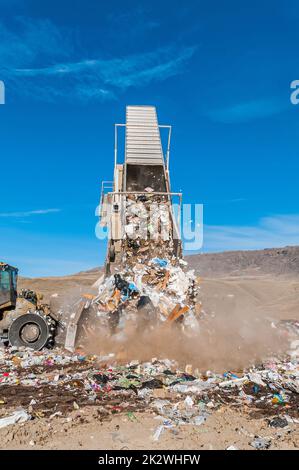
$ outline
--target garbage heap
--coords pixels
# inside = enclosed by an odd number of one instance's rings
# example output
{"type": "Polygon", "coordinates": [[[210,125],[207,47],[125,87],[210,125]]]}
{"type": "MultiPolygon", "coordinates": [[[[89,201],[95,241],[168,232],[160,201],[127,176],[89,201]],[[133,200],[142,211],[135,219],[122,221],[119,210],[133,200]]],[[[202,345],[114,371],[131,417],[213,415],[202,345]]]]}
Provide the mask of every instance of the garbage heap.
{"type": "MultiPolygon", "coordinates": [[[[136,419],[134,412],[153,412],[160,421],[153,433],[152,439],[157,442],[165,430],[188,424],[203,426],[213,413],[225,411],[226,406],[243,407],[251,418],[265,419],[273,428],[284,428],[290,433],[298,423],[299,365],[299,344],[297,339],[293,344],[291,353],[279,358],[273,357],[254,367],[237,371],[228,371],[222,374],[194,369],[190,363],[183,369],[173,360],[165,359],[142,362],[135,360],[120,366],[114,353],[104,356],[70,354],[58,349],[38,352],[23,348],[12,348],[0,351],[0,406],[0,427],[26,420],[61,417],[67,418],[74,411],[88,407],[96,407],[98,417],[109,420],[115,413],[124,414],[132,421],[136,419]]],[[[258,435],[251,445],[259,449],[263,443],[258,435]]],[[[268,439],[265,445],[271,445],[268,439]]]]}
{"type": "Polygon", "coordinates": [[[110,328],[113,332],[122,327],[127,318],[135,322],[137,327],[155,327],[159,324],[173,324],[180,325],[184,331],[195,331],[198,327],[197,320],[200,314],[200,304],[196,302],[198,290],[194,270],[187,270],[187,262],[174,255],[173,224],[170,209],[170,204],[165,196],[151,194],[151,188],[146,188],[148,195],[136,196],[131,194],[126,202],[124,237],[122,241],[122,256],[114,269],[114,273],[100,284],[98,295],[92,303],[97,305],[97,316],[104,322],[108,320],[110,328]]]}

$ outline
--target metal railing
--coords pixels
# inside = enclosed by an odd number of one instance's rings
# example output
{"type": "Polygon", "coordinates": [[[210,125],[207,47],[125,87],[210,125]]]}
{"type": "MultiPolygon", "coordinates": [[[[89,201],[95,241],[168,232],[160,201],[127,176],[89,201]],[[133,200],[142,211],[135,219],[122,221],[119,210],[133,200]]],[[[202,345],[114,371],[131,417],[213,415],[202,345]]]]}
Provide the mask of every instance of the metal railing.
{"type": "Polygon", "coordinates": [[[102,181],[101,185],[101,189],[100,204],[102,204],[104,196],[109,190],[114,189],[114,182],[112,181],[102,181]]]}

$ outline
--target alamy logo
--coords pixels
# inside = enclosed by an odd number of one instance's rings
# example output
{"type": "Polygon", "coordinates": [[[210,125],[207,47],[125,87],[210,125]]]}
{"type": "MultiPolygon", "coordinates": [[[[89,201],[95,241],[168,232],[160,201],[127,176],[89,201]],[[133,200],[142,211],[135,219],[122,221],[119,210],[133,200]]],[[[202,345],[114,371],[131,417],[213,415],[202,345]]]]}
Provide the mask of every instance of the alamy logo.
{"type": "Polygon", "coordinates": [[[116,198],[113,203],[111,198],[102,203],[96,210],[95,215],[100,217],[100,221],[97,223],[95,232],[98,239],[121,240],[129,239],[131,243],[137,242],[138,243],[142,240],[153,240],[157,242],[163,242],[179,240],[184,240],[184,247],[185,251],[193,251],[201,249],[203,245],[203,204],[178,204],[172,203],[170,210],[169,201],[152,201],[149,195],[136,195],[136,200],[132,199],[133,195],[130,194],[131,199],[125,199],[125,197],[114,193],[116,198]]]}
{"type": "Polygon", "coordinates": [[[5,87],[4,82],[0,80],[0,105],[3,104],[5,104],[5,87]]]}
{"type": "Polygon", "coordinates": [[[294,90],[291,94],[290,96],[290,100],[293,105],[298,105],[299,103],[299,80],[294,80],[293,82],[292,80],[290,87],[294,90]]]}

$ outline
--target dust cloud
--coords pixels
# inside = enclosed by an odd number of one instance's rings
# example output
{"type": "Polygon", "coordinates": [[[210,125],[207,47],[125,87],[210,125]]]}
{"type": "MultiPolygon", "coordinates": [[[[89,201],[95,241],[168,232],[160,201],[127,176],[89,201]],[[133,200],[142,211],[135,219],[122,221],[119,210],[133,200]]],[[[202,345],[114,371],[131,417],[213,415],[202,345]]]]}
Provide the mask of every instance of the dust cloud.
{"type": "Polygon", "coordinates": [[[271,323],[267,320],[260,319],[251,312],[246,315],[241,312],[226,316],[204,317],[199,323],[199,331],[192,334],[187,334],[178,326],[172,326],[164,324],[151,328],[137,329],[133,326],[126,328],[118,334],[112,335],[100,329],[93,331],[83,343],[85,352],[93,354],[107,355],[114,352],[116,363],[126,363],[131,360],[148,361],[155,357],[162,358],[174,359],[182,366],[189,364],[202,371],[212,370],[217,373],[229,370],[238,370],[256,364],[266,358],[284,352],[287,346],[287,342],[279,330],[271,327],[271,323]]]}
{"type": "MultiPolygon", "coordinates": [[[[286,352],[288,345],[287,336],[275,325],[281,318],[285,309],[284,318],[290,318],[287,312],[290,308],[282,294],[291,300],[293,285],[287,286],[280,282],[269,280],[246,279],[226,280],[209,280],[204,282],[199,296],[203,309],[198,324],[198,331],[182,331],[180,325],[171,325],[164,323],[155,325],[137,324],[128,320],[124,310],[121,321],[125,320],[122,328],[112,336],[109,329],[101,327],[96,320],[96,311],[89,311],[83,320],[88,329],[79,329],[77,345],[84,348],[87,353],[106,356],[113,353],[115,361],[119,363],[126,363],[132,360],[147,361],[155,357],[173,359],[183,367],[188,363],[202,371],[211,370],[217,372],[247,368],[269,357],[286,352]]],[[[70,289],[52,300],[56,312],[60,312],[63,322],[67,325],[70,315],[74,313],[83,293],[96,294],[96,289],[86,287],[70,289]]],[[[59,333],[57,340],[59,344],[64,345],[65,330],[59,333]]]]}

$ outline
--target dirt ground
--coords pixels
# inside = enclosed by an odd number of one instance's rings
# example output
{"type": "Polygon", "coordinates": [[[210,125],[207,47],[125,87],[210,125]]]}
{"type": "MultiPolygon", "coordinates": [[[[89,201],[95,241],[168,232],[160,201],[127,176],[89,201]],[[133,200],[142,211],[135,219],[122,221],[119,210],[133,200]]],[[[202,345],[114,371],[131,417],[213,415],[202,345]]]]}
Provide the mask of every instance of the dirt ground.
{"type": "MultiPolygon", "coordinates": [[[[299,278],[270,275],[248,276],[241,275],[239,276],[224,276],[215,278],[211,277],[200,278],[200,284],[201,288],[200,297],[204,310],[210,313],[213,312],[222,317],[235,314],[240,316],[244,316],[243,312],[253,310],[257,317],[267,316],[279,319],[298,318],[299,302],[299,278]]],[[[20,278],[20,288],[30,288],[44,294],[45,300],[55,302],[55,297],[51,299],[51,295],[56,294],[62,299],[66,299],[80,293],[92,291],[92,285],[101,275],[100,270],[66,277],[38,278],[31,279],[25,278],[20,278]]]]}
{"type": "MultiPolygon", "coordinates": [[[[156,415],[150,410],[136,408],[130,413],[118,413],[106,415],[103,411],[103,405],[85,406],[62,415],[49,416],[0,429],[0,449],[212,449],[225,449],[231,445],[239,449],[254,449],[250,444],[256,436],[270,438],[270,449],[297,449],[299,445],[298,423],[294,422],[283,428],[269,427],[269,414],[254,414],[245,405],[241,407],[223,403],[220,407],[207,418],[206,422],[199,426],[188,424],[165,430],[156,442],[153,437],[155,431],[159,424],[156,415]]],[[[198,343],[198,354],[192,345],[193,366],[208,370],[218,371],[232,370],[236,366],[245,367],[258,358],[264,358],[269,354],[279,352],[281,345],[273,344],[271,333],[271,324],[278,320],[288,319],[299,320],[299,281],[297,277],[287,278],[270,275],[213,278],[201,279],[200,299],[204,313],[204,322],[208,322],[213,318],[212,333],[204,348],[198,343]]],[[[21,279],[21,287],[28,287],[43,292],[48,300],[53,293],[58,295],[51,299],[58,303],[64,298],[85,290],[89,290],[92,284],[99,276],[99,272],[95,271],[65,278],[21,279]]],[[[13,401],[11,396],[11,402],[6,404],[5,409],[0,405],[0,417],[8,414],[13,401]]],[[[272,409],[274,417],[279,414],[276,409],[272,409]]],[[[186,358],[190,363],[190,357],[181,357],[182,363],[186,358]]],[[[294,416],[299,418],[298,409],[294,416]]],[[[159,358],[159,350],[154,355],[159,358]]]]}
{"type": "Polygon", "coordinates": [[[295,450],[299,448],[299,436],[298,425],[292,425],[282,429],[277,429],[269,427],[265,419],[253,419],[248,417],[246,410],[235,409],[225,406],[210,416],[204,425],[200,426],[187,425],[165,430],[157,442],[153,440],[154,431],[160,423],[152,413],[135,413],[133,422],[127,415],[116,415],[108,420],[100,419],[96,410],[92,407],[73,412],[66,418],[55,417],[51,419],[37,420],[11,426],[0,430],[0,449],[94,449],[103,450],[112,449],[116,450],[129,449],[144,450],[151,449],[189,450],[187,449],[208,450],[227,449],[230,445],[240,449],[253,449],[250,444],[256,435],[272,439],[270,449],[289,449],[295,450]]]}

